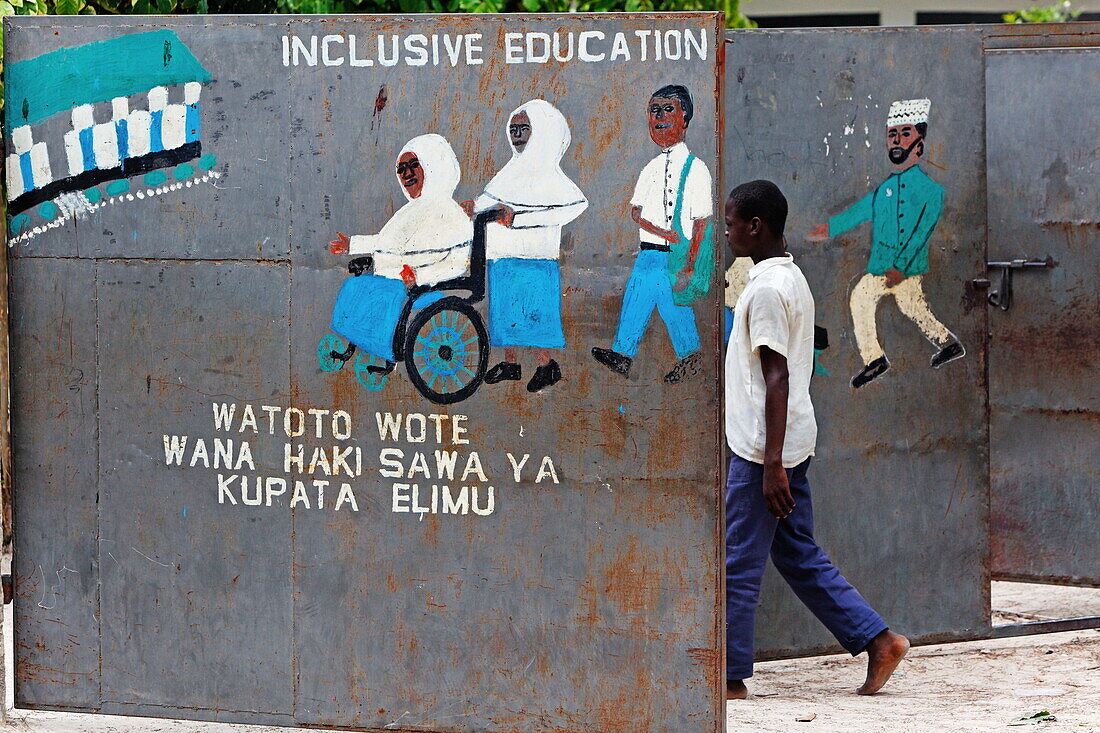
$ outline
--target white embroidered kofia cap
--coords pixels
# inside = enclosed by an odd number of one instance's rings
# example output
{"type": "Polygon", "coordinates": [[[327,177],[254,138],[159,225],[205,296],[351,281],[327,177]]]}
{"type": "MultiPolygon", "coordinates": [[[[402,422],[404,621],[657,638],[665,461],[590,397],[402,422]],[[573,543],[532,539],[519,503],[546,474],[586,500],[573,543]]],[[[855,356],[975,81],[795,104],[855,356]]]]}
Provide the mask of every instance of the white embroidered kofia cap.
{"type": "Polygon", "coordinates": [[[921,123],[927,123],[931,104],[930,99],[912,99],[893,102],[890,107],[886,123],[887,127],[902,125],[911,125],[921,123]]]}

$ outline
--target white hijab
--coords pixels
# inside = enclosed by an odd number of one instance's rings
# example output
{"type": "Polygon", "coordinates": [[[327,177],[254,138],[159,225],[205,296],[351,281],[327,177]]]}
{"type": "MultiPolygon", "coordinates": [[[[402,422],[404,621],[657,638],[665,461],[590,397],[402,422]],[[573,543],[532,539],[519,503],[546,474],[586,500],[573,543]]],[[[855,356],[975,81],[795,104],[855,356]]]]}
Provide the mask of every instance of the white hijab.
{"type": "Polygon", "coordinates": [[[410,151],[417,156],[424,180],[420,195],[413,199],[406,188],[397,180],[408,201],[385,224],[378,235],[379,241],[375,251],[397,253],[438,252],[447,250],[469,242],[472,237],[472,226],[464,211],[453,199],[454,192],[460,180],[461,170],[455,153],[445,138],[436,134],[426,134],[411,139],[402,149],[398,157],[410,151]]]}
{"type": "Polygon", "coordinates": [[[371,252],[375,254],[376,275],[398,279],[403,265],[414,267],[420,284],[430,284],[463,274],[468,267],[470,242],[472,238],[472,223],[464,211],[452,198],[460,180],[461,170],[455,153],[445,138],[436,134],[426,134],[411,139],[402,149],[398,157],[408,152],[416,154],[424,181],[419,197],[412,198],[402,184],[401,189],[408,200],[386,223],[378,234],[352,238],[352,253],[371,252]]]}
{"type": "MultiPolygon", "coordinates": [[[[424,183],[419,197],[413,200],[402,184],[401,189],[410,203],[422,205],[429,201],[443,198],[451,200],[461,177],[461,169],[455,153],[446,139],[437,134],[424,134],[416,137],[408,141],[399,153],[398,158],[410,152],[415,154],[423,171],[424,183]]],[[[397,182],[401,183],[399,175],[397,182]]]]}
{"type": "Polygon", "coordinates": [[[531,123],[531,135],[522,152],[514,149],[511,159],[493,178],[486,187],[478,208],[491,205],[487,197],[516,209],[536,208],[568,205],[586,201],[583,193],[561,169],[560,162],[569,145],[571,138],[567,121],[558,109],[545,100],[537,99],[526,102],[508,116],[504,131],[511,147],[511,140],[508,128],[513,117],[522,112],[526,113],[531,123]]]}

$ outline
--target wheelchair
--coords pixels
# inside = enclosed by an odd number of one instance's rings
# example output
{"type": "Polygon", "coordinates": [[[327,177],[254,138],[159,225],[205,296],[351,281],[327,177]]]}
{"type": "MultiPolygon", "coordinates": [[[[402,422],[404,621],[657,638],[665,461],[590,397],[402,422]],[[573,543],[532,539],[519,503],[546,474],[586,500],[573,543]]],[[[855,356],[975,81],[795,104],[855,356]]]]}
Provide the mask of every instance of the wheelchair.
{"type": "MultiPolygon", "coordinates": [[[[475,215],[469,275],[410,289],[393,335],[392,348],[397,363],[403,362],[410,380],[421,395],[437,404],[454,404],[472,396],[481,384],[487,371],[490,352],[489,337],[482,317],[474,306],[486,296],[486,257],[485,236],[487,224],[499,217],[499,212],[492,210],[475,215]]],[[[317,350],[321,371],[330,372],[341,370],[355,353],[353,371],[358,382],[369,391],[379,391],[386,383],[394,365],[387,365],[380,359],[357,349],[355,344],[336,334],[330,333],[321,338],[317,350]]],[[[352,275],[363,274],[363,265],[354,259],[348,268],[352,275]]]]}

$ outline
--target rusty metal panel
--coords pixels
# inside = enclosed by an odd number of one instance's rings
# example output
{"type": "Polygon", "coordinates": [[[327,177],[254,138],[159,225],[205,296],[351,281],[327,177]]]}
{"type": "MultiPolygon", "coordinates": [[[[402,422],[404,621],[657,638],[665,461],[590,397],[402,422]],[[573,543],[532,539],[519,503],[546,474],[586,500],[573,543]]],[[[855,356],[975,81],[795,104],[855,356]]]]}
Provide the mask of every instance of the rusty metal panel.
{"type": "MultiPolygon", "coordinates": [[[[818,539],[837,565],[893,628],[919,641],[980,637],[989,632],[986,511],[988,479],[986,440],[985,351],[986,305],[967,285],[985,269],[984,95],[980,30],[902,29],[730,32],[727,36],[723,191],[756,177],[775,180],[790,201],[787,242],[815,292],[818,325],[827,329],[829,346],[819,356],[811,391],[819,426],[818,450],[810,471],[818,539]],[[926,152],[920,168],[946,190],[943,212],[928,244],[928,272],[923,279],[925,298],[932,312],[965,346],[965,357],[934,371],[929,362],[936,349],[887,296],[877,307],[877,327],[891,369],[857,390],[849,382],[864,364],[854,338],[852,295],[869,268],[872,222],[823,241],[811,241],[814,229],[877,188],[891,173],[885,135],[887,112],[894,101],[922,98],[932,100],[926,152]]],[[[770,569],[757,619],[758,657],[790,656],[836,646],[834,641],[770,569]]]]}
{"type": "MultiPolygon", "coordinates": [[[[80,330],[77,356],[60,355],[65,368],[89,354],[96,373],[90,419],[100,435],[94,442],[78,425],[80,449],[92,449],[84,501],[46,510],[21,498],[48,494],[47,480],[28,471],[15,491],[25,537],[47,537],[60,518],[89,510],[92,525],[69,537],[101,592],[86,616],[103,630],[79,634],[94,660],[85,695],[19,683],[18,704],[105,712],[379,730],[472,731],[721,730],[722,715],[718,286],[692,306],[699,355],[665,382],[678,356],[654,314],[627,377],[593,360],[592,348],[612,346],[626,287],[640,250],[629,206],[641,170],[660,153],[648,124],[650,94],[669,83],[687,86],[695,104],[685,140],[698,162],[717,177],[720,17],[717,14],[176,19],[19,19],[7,22],[8,134],[46,143],[50,181],[31,161],[13,228],[13,315],[46,312],[27,263],[46,273],[85,267],[81,291],[95,306],[82,312],[97,328],[80,330]],[[402,283],[380,253],[375,272],[357,280],[329,246],[339,236],[381,232],[391,240],[407,199],[394,172],[405,142],[425,134],[442,136],[454,151],[462,179],[448,201],[429,198],[442,224],[416,237],[471,234],[469,270],[448,281],[445,298],[415,290],[370,301],[409,305],[396,327],[415,335],[396,340],[398,363],[388,375],[367,370],[379,346],[363,347],[339,369],[333,307],[345,283],[402,283]],[[558,170],[555,159],[519,177],[521,211],[577,205],[554,197],[579,191],[588,206],[560,234],[560,287],[546,306],[548,275],[501,292],[479,254],[490,223],[446,214],[478,198],[511,158],[511,111],[536,98],[528,116],[534,136],[563,120],[572,134],[558,170]],[[57,110],[33,84],[10,83],[14,64],[62,50],[70,61],[122,47],[140,62],[124,115],[139,146],[114,168],[119,112],[112,100],[95,99],[96,89],[126,96],[113,76],[98,87],[76,77],[63,100],[92,110],[57,110]],[[560,301],[564,349],[541,331],[519,346],[522,380],[485,383],[480,356],[504,359],[491,308],[536,303],[552,309],[560,301]],[[563,378],[539,392],[525,390],[540,356],[529,346],[549,347],[563,378]]],[[[65,634],[24,598],[17,632],[42,631],[40,654],[59,659],[65,634]]],[[[446,177],[445,156],[437,137],[420,154],[425,175],[446,177]]],[[[39,444],[72,446],[60,425],[34,424],[39,444]]],[[[29,374],[37,352],[17,343],[12,364],[29,374]]],[[[66,455],[40,458],[51,471],[67,468],[66,455]]],[[[61,327],[56,318],[38,324],[51,339],[61,327]]],[[[645,282],[669,282],[663,264],[645,282]]],[[[30,566],[19,566],[17,583],[28,581],[30,566]]]]}
{"type": "MultiPolygon", "coordinates": [[[[990,380],[991,520],[992,572],[1001,578],[1100,585],[1100,560],[1095,549],[1096,518],[1100,513],[1100,459],[1096,456],[1100,413],[1100,298],[1096,286],[1100,271],[1095,255],[1100,239],[1100,196],[1096,184],[1100,171],[1096,139],[1100,131],[1094,102],[1100,92],[1100,24],[1082,24],[1078,36],[1056,33],[1059,49],[1019,48],[1046,44],[1049,33],[1012,46],[1005,38],[986,54],[990,261],[1050,257],[1053,267],[1013,271],[1012,298],[1007,310],[991,309],[990,380]]],[[[999,268],[990,270],[993,289],[1001,289],[999,268]]]]}
{"type": "Polygon", "coordinates": [[[15,535],[21,539],[13,558],[15,629],[16,684],[22,704],[80,709],[95,706],[99,701],[97,503],[96,499],[97,421],[95,262],[79,260],[49,261],[13,258],[10,262],[12,304],[35,302],[35,308],[16,308],[11,319],[12,379],[12,433],[15,480],[20,488],[20,501],[15,513],[15,535]]]}
{"type": "Polygon", "coordinates": [[[1062,23],[1031,23],[982,25],[985,51],[1033,49],[1037,50],[1059,48],[1063,49],[1093,47],[1100,45],[1100,23],[1079,21],[1062,23]]]}
{"type": "MultiPolygon", "coordinates": [[[[102,711],[144,715],[165,707],[285,716],[281,722],[292,722],[290,515],[284,511],[250,511],[210,488],[224,468],[202,481],[202,458],[191,472],[164,463],[164,422],[170,422],[172,435],[188,435],[193,443],[211,432],[211,408],[206,395],[225,395],[266,404],[286,404],[290,264],[106,261],[98,263],[100,434],[99,447],[102,711]],[[162,653],[169,638],[172,654],[162,653]]],[[[280,444],[270,435],[252,437],[237,433],[232,452],[236,468],[242,439],[248,439],[260,474],[276,470],[280,444]]],[[[207,439],[211,462],[218,447],[207,439]]]]}

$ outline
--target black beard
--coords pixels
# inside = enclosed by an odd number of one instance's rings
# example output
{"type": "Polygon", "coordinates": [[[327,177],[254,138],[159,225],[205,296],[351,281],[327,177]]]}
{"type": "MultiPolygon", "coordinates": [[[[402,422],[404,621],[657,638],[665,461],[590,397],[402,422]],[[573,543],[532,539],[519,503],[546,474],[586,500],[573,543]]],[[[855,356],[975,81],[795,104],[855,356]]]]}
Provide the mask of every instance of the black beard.
{"type": "Polygon", "coordinates": [[[899,146],[892,147],[888,149],[888,157],[892,164],[899,165],[905,162],[916,146],[922,142],[919,139],[906,149],[899,146]]]}

